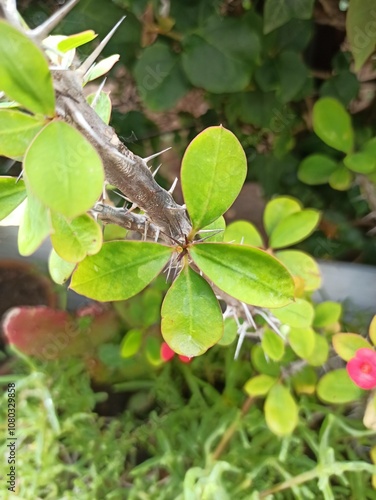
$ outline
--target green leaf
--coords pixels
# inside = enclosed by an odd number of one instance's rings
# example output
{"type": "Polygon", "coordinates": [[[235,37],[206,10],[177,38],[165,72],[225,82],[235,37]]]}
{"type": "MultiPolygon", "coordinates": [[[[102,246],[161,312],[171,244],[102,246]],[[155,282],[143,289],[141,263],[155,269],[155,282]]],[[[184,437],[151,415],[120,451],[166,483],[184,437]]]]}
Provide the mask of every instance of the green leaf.
{"type": "Polygon", "coordinates": [[[177,102],[182,97],[188,92],[190,86],[181,67],[181,58],[173,51],[167,43],[158,42],[146,48],[142,53],[135,66],[134,73],[139,95],[146,105],[153,111],[162,111],[172,108],[177,102]]]}
{"type": "Polygon", "coordinates": [[[114,241],[104,243],[99,253],[85,258],[78,266],[72,278],[71,287],[76,292],[99,301],[125,300],[137,294],[149,284],[159,273],[166,264],[172,254],[172,249],[155,243],[135,241],[114,241]]]}
{"type": "Polygon", "coordinates": [[[354,333],[339,333],[332,336],[333,347],[336,352],[340,357],[346,361],[348,361],[354,357],[357,350],[363,348],[367,348],[372,349],[372,345],[362,336],[354,333]]]}
{"type": "Polygon", "coordinates": [[[234,318],[229,317],[224,319],[224,330],[223,337],[219,340],[218,345],[225,346],[227,346],[233,343],[237,336],[237,332],[238,328],[237,324],[234,318]]]}
{"type": "Polygon", "coordinates": [[[182,57],[184,70],[188,78],[193,85],[213,93],[224,93],[241,91],[248,85],[254,68],[259,56],[260,48],[259,38],[254,29],[245,18],[219,17],[213,14],[202,27],[200,26],[193,34],[189,33],[183,40],[183,52],[182,57]]]}
{"type": "MultiPolygon", "coordinates": [[[[293,328],[306,328],[311,326],[313,319],[314,315],[314,311],[313,307],[310,303],[305,300],[301,299],[296,299],[296,301],[287,305],[284,307],[273,311],[274,316],[278,319],[284,324],[286,324],[293,328]]],[[[274,282],[278,284],[278,281],[274,282]]]]}
{"type": "Polygon", "coordinates": [[[339,166],[331,175],[329,179],[329,184],[332,188],[337,190],[342,191],[349,189],[351,185],[353,180],[353,176],[347,168],[343,166],[339,166]]]}
{"type": "Polygon", "coordinates": [[[285,24],[292,19],[310,19],[312,15],[314,0],[295,0],[292,2],[288,0],[266,0],[264,10],[264,33],[266,34],[285,24]]]}
{"type": "Polygon", "coordinates": [[[233,133],[220,126],[207,128],[195,138],[189,145],[183,157],[181,173],[181,179],[184,199],[195,230],[201,229],[211,223],[223,214],[233,204],[243,185],[247,171],[247,164],[244,151],[240,143],[233,133]]]}
{"type": "Polygon", "coordinates": [[[315,333],[313,329],[308,327],[309,328],[291,328],[288,335],[288,339],[291,347],[293,350],[299,357],[304,359],[309,357],[313,352],[315,345],[315,333]]]}
{"type": "Polygon", "coordinates": [[[261,346],[267,356],[271,359],[275,361],[279,361],[283,357],[285,350],[284,342],[282,338],[273,331],[269,329],[265,329],[265,330],[262,336],[261,346]]]}
{"type": "Polygon", "coordinates": [[[315,316],[313,324],[314,328],[320,328],[330,326],[339,321],[342,313],[342,307],[340,303],[330,301],[326,301],[321,303],[316,306],[315,311],[315,316]]]}
{"type": "Polygon", "coordinates": [[[141,346],[142,340],[142,330],[134,329],[127,332],[122,341],[120,347],[120,353],[122,358],[128,358],[134,356],[139,350],[141,346]]]}
{"type": "Polygon", "coordinates": [[[350,378],[346,370],[347,369],[339,369],[326,373],[319,381],[317,387],[317,396],[323,401],[327,403],[343,404],[359,400],[365,392],[357,386],[355,384],[350,378]]]}
{"type": "Polygon", "coordinates": [[[285,436],[291,434],[295,428],[298,422],[298,408],[295,401],[290,392],[286,387],[281,384],[276,384],[270,391],[267,396],[264,407],[266,423],[271,431],[278,436],[285,436]]]}
{"type": "Polygon", "coordinates": [[[226,228],[226,224],[225,220],[223,216],[221,216],[213,222],[198,232],[200,239],[205,239],[206,242],[222,242],[224,238],[224,231],[226,228]],[[212,232],[206,232],[208,231],[214,231],[212,232]],[[214,236],[210,236],[211,233],[214,236]]]}
{"type": "Polygon", "coordinates": [[[331,158],[327,156],[320,154],[314,154],[305,158],[301,163],[299,167],[298,176],[299,180],[309,185],[318,185],[327,183],[332,173],[336,170],[337,166],[337,162],[331,158]]]}
{"type": "Polygon", "coordinates": [[[95,98],[97,93],[93,93],[87,96],[87,101],[93,108],[104,123],[109,124],[111,116],[112,108],[112,104],[108,93],[102,91],[96,100],[95,98]],[[96,104],[92,105],[95,99],[95,103],[96,104]]]}
{"type": "Polygon", "coordinates": [[[92,67],[87,72],[84,77],[83,83],[84,85],[89,82],[104,75],[111,70],[114,65],[119,61],[120,55],[114,54],[102,60],[98,63],[94,63],[92,67]]]}
{"type": "Polygon", "coordinates": [[[63,259],[58,255],[54,249],[52,249],[49,257],[48,266],[50,275],[53,281],[58,284],[61,285],[66,282],[71,275],[76,265],[75,263],[68,262],[63,259]]]}
{"type": "Polygon", "coordinates": [[[310,255],[298,250],[283,250],[275,253],[275,255],[287,268],[293,277],[298,277],[304,281],[304,291],[313,291],[319,289],[321,285],[321,276],[319,267],[315,260],[310,255]]]}
{"type": "Polygon", "coordinates": [[[353,171],[353,172],[366,174],[374,171],[376,167],[376,158],[374,152],[361,151],[361,152],[354,153],[346,156],[343,161],[346,167],[353,171]]]}
{"type": "Polygon", "coordinates": [[[144,350],[147,359],[150,364],[157,367],[161,365],[163,362],[160,355],[160,342],[154,337],[148,337],[146,340],[146,344],[144,350]]]}
{"type": "Polygon", "coordinates": [[[313,127],[314,131],[325,143],[334,148],[345,153],[351,153],[354,143],[354,134],[351,121],[351,117],[342,104],[334,98],[328,97],[323,97],[316,102],[313,108],[313,127]]]}
{"type": "Polygon", "coordinates": [[[368,58],[374,52],[376,44],[376,34],[374,28],[376,5],[376,0],[351,0],[347,13],[346,20],[346,30],[347,36],[355,62],[355,72],[358,72],[368,58]]]}
{"type": "Polygon", "coordinates": [[[73,49],[67,52],[63,52],[58,49],[59,43],[68,38],[63,35],[51,35],[43,40],[43,46],[45,50],[46,55],[52,65],[57,66],[62,69],[67,69],[71,67],[75,58],[76,51],[73,49]]]}
{"type": "Polygon", "coordinates": [[[42,53],[37,46],[18,30],[0,19],[0,91],[4,91],[7,96],[16,101],[24,107],[36,114],[41,114],[52,117],[55,112],[55,98],[51,74],[49,70],[47,61],[42,53]]]}
{"type": "Polygon", "coordinates": [[[269,242],[269,246],[276,249],[292,245],[301,241],[307,237],[315,230],[320,218],[320,214],[317,210],[311,209],[306,209],[295,213],[291,214],[279,222],[277,226],[273,230],[270,236],[269,242]]]}
{"type": "Polygon", "coordinates": [[[264,213],[264,217],[263,217],[265,229],[269,237],[273,231],[278,224],[284,219],[290,215],[297,212],[301,211],[302,207],[299,201],[294,198],[288,197],[277,197],[267,203],[264,213]]]}
{"type": "Polygon", "coordinates": [[[294,298],[294,283],[286,268],[273,257],[262,250],[247,246],[223,243],[201,243],[192,245],[189,249],[189,254],[197,265],[210,280],[226,293],[246,303],[263,307],[281,307],[287,304],[294,298]]]}
{"type": "Polygon", "coordinates": [[[61,258],[72,263],[78,262],[82,260],[88,255],[96,254],[100,250],[102,243],[102,232],[100,226],[90,217],[86,213],[71,220],[68,220],[60,214],[52,213],[51,218],[53,230],[54,231],[51,235],[51,241],[54,248],[61,258]]]}
{"type": "Polygon", "coordinates": [[[291,379],[294,390],[297,394],[314,394],[318,378],[316,372],[314,368],[310,366],[304,366],[300,371],[293,375],[291,379]]]}
{"type": "Polygon", "coordinates": [[[244,389],[247,394],[252,397],[265,396],[275,384],[278,379],[267,375],[262,374],[256,376],[249,379],[244,386],[244,389]]]}
{"type": "Polygon", "coordinates": [[[293,100],[301,90],[309,75],[308,70],[302,59],[301,55],[294,51],[285,50],[280,55],[277,62],[277,68],[278,70],[280,83],[278,95],[282,103],[287,103],[293,100]]]}
{"type": "Polygon", "coordinates": [[[49,212],[47,208],[28,190],[28,194],[26,206],[23,218],[20,225],[18,235],[18,247],[19,253],[23,256],[28,256],[35,252],[45,239],[51,232],[49,212]]]}
{"type": "Polygon", "coordinates": [[[376,314],[372,319],[369,328],[369,337],[374,346],[375,344],[376,346],[376,314]]]}
{"type": "Polygon", "coordinates": [[[252,365],[254,369],[263,374],[268,375],[272,377],[279,377],[280,373],[280,363],[276,362],[269,359],[266,359],[265,354],[260,344],[255,344],[251,351],[251,359],[252,365]]]}
{"type": "Polygon", "coordinates": [[[76,130],[66,123],[59,121],[53,121],[43,129],[33,141],[25,156],[24,167],[31,189],[42,202],[54,211],[60,213],[68,218],[72,218],[85,212],[90,209],[101,194],[104,180],[104,173],[101,160],[98,154],[88,141],[76,130]]]}
{"type": "Polygon", "coordinates": [[[0,221],[6,217],[22,203],[26,197],[26,191],[24,181],[20,180],[21,181],[16,182],[16,178],[12,177],[7,177],[3,176],[5,177],[0,177],[0,221]]]}
{"type": "Polygon", "coordinates": [[[253,224],[247,221],[242,220],[238,220],[229,224],[226,229],[224,236],[224,242],[231,242],[239,244],[244,244],[263,248],[264,244],[262,238],[259,232],[253,224]]]}
{"type": "Polygon", "coordinates": [[[223,335],[223,322],[222,313],[217,300],[209,284],[198,274],[193,271],[190,267],[186,265],[173,283],[167,293],[163,302],[161,312],[162,318],[161,329],[164,340],[178,354],[190,357],[201,355],[220,340],[223,335]]]}
{"type": "Polygon", "coordinates": [[[306,360],[310,365],[319,367],[324,365],[327,360],[329,352],[329,346],[326,338],[316,333],[315,338],[315,343],[313,351],[306,359],[306,360]]]}
{"type": "Polygon", "coordinates": [[[45,120],[39,117],[35,117],[15,110],[4,110],[0,110],[0,155],[16,159],[21,158],[25,152],[32,140],[36,135],[45,125],[45,120]]]}
{"type": "Polygon", "coordinates": [[[89,42],[96,38],[97,34],[92,30],[87,30],[77,34],[71,35],[59,42],[57,46],[58,50],[64,53],[76,48],[89,42]]]}

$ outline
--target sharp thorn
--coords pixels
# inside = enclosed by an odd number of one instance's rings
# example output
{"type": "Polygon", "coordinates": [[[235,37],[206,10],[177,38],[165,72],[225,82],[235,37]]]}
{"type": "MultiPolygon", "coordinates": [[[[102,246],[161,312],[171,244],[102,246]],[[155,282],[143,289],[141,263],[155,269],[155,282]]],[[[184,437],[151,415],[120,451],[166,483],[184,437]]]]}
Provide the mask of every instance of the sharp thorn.
{"type": "Polygon", "coordinates": [[[257,330],[257,327],[254,320],[252,315],[247,306],[244,302],[241,302],[242,307],[245,313],[246,318],[255,330],[257,330]]]}
{"type": "Polygon", "coordinates": [[[98,88],[95,95],[92,103],[91,104],[91,108],[94,108],[98,101],[100,95],[106,82],[107,78],[104,78],[103,82],[101,84],[98,88]]]}
{"type": "Polygon", "coordinates": [[[144,158],[143,159],[144,162],[147,163],[151,160],[157,157],[162,154],[171,149],[171,147],[166,148],[166,149],[154,154],[144,158]]]}
{"type": "Polygon", "coordinates": [[[88,57],[81,65],[76,72],[83,77],[87,72],[105,47],[116,31],[125,18],[127,16],[123,16],[118,22],[100,43],[97,47],[88,57]]]}
{"type": "Polygon", "coordinates": [[[160,233],[160,231],[159,227],[157,227],[154,240],[156,242],[158,241],[160,233]]]}
{"type": "Polygon", "coordinates": [[[238,332],[239,336],[238,342],[237,344],[235,353],[234,358],[236,360],[238,359],[240,352],[244,339],[246,336],[246,329],[243,324],[239,330],[238,332]]]}
{"type": "Polygon", "coordinates": [[[155,177],[159,170],[162,165],[161,163],[155,170],[152,174],[153,176],[154,177],[155,177]]]}
{"type": "Polygon", "coordinates": [[[171,195],[172,194],[177,184],[178,180],[178,178],[175,178],[175,179],[171,187],[168,191],[171,195]]]}
{"type": "Polygon", "coordinates": [[[64,18],[70,11],[74,6],[78,4],[79,0],[71,0],[64,5],[64,6],[51,16],[43,23],[35,29],[31,30],[27,33],[31,38],[41,41],[48,36],[51,32],[64,18]]]}
{"type": "Polygon", "coordinates": [[[15,183],[17,184],[21,179],[23,175],[23,169],[22,169],[18,177],[17,178],[15,183]]]}

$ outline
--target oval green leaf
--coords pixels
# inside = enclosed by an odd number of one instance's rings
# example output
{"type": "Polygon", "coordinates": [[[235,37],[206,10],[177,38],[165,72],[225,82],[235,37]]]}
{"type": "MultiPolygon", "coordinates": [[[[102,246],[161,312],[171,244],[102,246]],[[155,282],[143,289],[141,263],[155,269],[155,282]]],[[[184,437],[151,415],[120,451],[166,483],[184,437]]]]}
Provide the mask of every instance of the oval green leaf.
{"type": "Polygon", "coordinates": [[[23,256],[28,256],[35,252],[45,239],[51,232],[49,211],[29,190],[25,211],[19,228],[18,237],[18,245],[19,253],[23,256]]]}
{"type": "Polygon", "coordinates": [[[294,390],[297,394],[314,394],[318,378],[316,372],[314,368],[310,366],[304,366],[300,371],[293,375],[291,379],[294,390]]]}
{"type": "Polygon", "coordinates": [[[282,338],[273,331],[269,329],[265,329],[265,330],[262,336],[261,346],[263,350],[267,357],[275,361],[279,361],[283,357],[285,350],[284,342],[282,338]]]}
{"type": "Polygon", "coordinates": [[[78,266],[72,278],[71,288],[78,293],[99,301],[106,301],[125,300],[137,294],[149,284],[159,273],[168,261],[173,249],[155,243],[135,241],[114,241],[104,243],[99,253],[85,258],[78,266]]]}
{"type": "Polygon", "coordinates": [[[324,365],[328,358],[329,351],[329,347],[328,342],[325,337],[316,333],[315,336],[315,343],[313,351],[306,359],[306,360],[310,365],[319,367],[324,365]]]}
{"type": "Polygon", "coordinates": [[[306,328],[311,326],[313,319],[314,315],[314,311],[313,307],[310,303],[305,300],[301,299],[296,299],[296,301],[272,312],[277,319],[278,319],[284,324],[286,324],[293,328],[306,328]]]}
{"type": "Polygon", "coordinates": [[[306,209],[290,215],[279,222],[274,228],[270,236],[269,246],[276,249],[296,244],[306,238],[315,230],[320,218],[320,214],[317,210],[311,209],[306,209]]]}
{"type": "Polygon", "coordinates": [[[317,387],[317,396],[323,401],[327,403],[343,404],[359,400],[364,393],[364,391],[357,386],[350,378],[346,370],[347,369],[339,369],[326,373],[319,381],[317,387]]]}
{"type": "Polygon", "coordinates": [[[92,67],[88,71],[85,75],[83,81],[84,85],[89,82],[104,75],[111,70],[113,66],[117,63],[120,58],[120,55],[114,54],[102,60],[98,63],[94,63],[92,67]]]}
{"type": "Polygon", "coordinates": [[[133,329],[129,331],[124,337],[121,343],[120,349],[120,353],[122,358],[128,358],[134,356],[139,350],[141,346],[142,340],[142,331],[137,329],[133,329]]]}
{"type": "Polygon", "coordinates": [[[319,289],[321,285],[321,276],[319,267],[315,260],[310,255],[298,250],[284,250],[275,253],[275,255],[287,268],[293,277],[298,277],[302,279],[304,283],[304,291],[313,291],[319,289]]]}
{"type": "Polygon", "coordinates": [[[290,215],[294,213],[298,212],[302,210],[302,206],[299,201],[293,198],[289,197],[277,197],[269,202],[266,206],[264,213],[264,226],[267,233],[270,236],[276,226],[284,219],[290,215]]]}
{"type": "Polygon", "coordinates": [[[315,337],[315,333],[313,329],[308,327],[309,328],[291,328],[288,335],[288,340],[290,345],[293,350],[299,357],[304,359],[309,357],[313,352],[315,345],[316,340],[315,337]]]}
{"type": "Polygon", "coordinates": [[[291,276],[283,265],[276,259],[264,251],[250,246],[221,243],[201,243],[192,245],[189,249],[189,253],[193,260],[206,276],[222,290],[237,299],[249,304],[262,307],[281,307],[292,301],[294,296],[294,283],[291,276]]]}
{"type": "Polygon", "coordinates": [[[58,50],[62,52],[67,52],[91,41],[97,37],[97,34],[92,30],[87,30],[70,36],[69,36],[60,41],[57,46],[58,50]]]}
{"type": "Polygon", "coordinates": [[[353,175],[344,165],[339,165],[335,171],[331,175],[329,179],[329,184],[332,188],[340,191],[344,191],[350,188],[353,180],[353,175]]]}
{"type": "Polygon", "coordinates": [[[91,94],[87,97],[87,101],[93,108],[104,123],[109,124],[111,116],[112,108],[112,104],[108,93],[102,91],[97,98],[95,93],[91,94]]]}
{"type": "Polygon", "coordinates": [[[348,361],[354,357],[358,349],[365,348],[373,349],[372,345],[362,336],[354,333],[339,333],[332,336],[333,347],[336,352],[340,357],[346,361],[348,361]]]}
{"type": "Polygon", "coordinates": [[[201,355],[220,340],[223,335],[223,322],[222,313],[217,300],[209,284],[198,274],[187,265],[181,272],[168,291],[163,302],[161,312],[162,318],[161,329],[164,340],[176,353],[189,357],[201,355]]]}
{"type": "Polygon", "coordinates": [[[272,360],[266,358],[265,353],[260,344],[257,344],[252,348],[251,353],[251,359],[252,365],[255,370],[263,374],[268,375],[272,377],[279,377],[280,373],[280,364],[272,360]]]}
{"type": "Polygon", "coordinates": [[[249,379],[244,386],[244,389],[247,394],[252,397],[265,396],[270,390],[277,381],[279,379],[266,375],[262,374],[256,376],[249,379]]]}
{"type": "Polygon", "coordinates": [[[299,180],[309,185],[317,185],[324,184],[328,182],[331,175],[337,167],[337,162],[331,158],[327,156],[320,154],[313,154],[304,159],[301,163],[299,167],[298,176],[299,180]]]}
{"type": "Polygon", "coordinates": [[[374,152],[362,151],[348,155],[344,158],[343,162],[346,167],[354,172],[359,173],[366,174],[370,173],[374,171],[376,167],[376,158],[374,152]]]}
{"type": "Polygon", "coordinates": [[[262,248],[264,245],[263,240],[259,232],[253,224],[247,221],[241,220],[233,222],[227,226],[224,236],[224,242],[230,242],[240,244],[245,244],[262,248]]]}
{"type": "Polygon", "coordinates": [[[5,177],[0,177],[0,220],[5,218],[23,202],[27,195],[25,186],[24,181],[20,180],[21,181],[16,182],[16,178],[12,177],[7,177],[3,176],[5,177]]]}
{"type": "Polygon", "coordinates": [[[375,9],[376,5],[374,0],[369,1],[359,0],[351,0],[347,11],[346,20],[346,33],[355,62],[355,72],[357,73],[369,57],[375,51],[376,39],[374,29],[374,23],[375,9]]]}
{"type": "Polygon", "coordinates": [[[76,265],[75,263],[68,262],[63,259],[58,255],[54,249],[52,249],[49,257],[48,266],[49,272],[52,279],[57,284],[61,285],[67,281],[71,275],[76,265]]]}
{"type": "Polygon", "coordinates": [[[5,92],[7,96],[21,104],[22,106],[36,114],[42,114],[50,117],[54,116],[55,110],[55,98],[51,74],[49,70],[47,61],[42,53],[37,46],[18,30],[0,19],[0,90],[5,92]]]}
{"type": "Polygon", "coordinates": [[[290,392],[286,387],[280,384],[276,384],[269,392],[265,402],[264,409],[266,422],[270,430],[275,434],[279,436],[285,436],[291,434],[295,428],[298,422],[298,408],[295,401],[290,392]]]}
{"type": "Polygon", "coordinates": [[[374,346],[375,344],[376,346],[376,314],[372,319],[369,328],[369,337],[374,346]]]}
{"type": "Polygon", "coordinates": [[[61,121],[54,121],[45,127],[37,136],[26,153],[24,163],[24,168],[32,191],[44,204],[53,210],[69,218],[75,217],[89,210],[101,194],[104,181],[104,173],[102,163],[98,154],[84,136],[71,126],[61,121]]]}
{"type": "Polygon", "coordinates": [[[342,104],[337,100],[331,97],[323,97],[316,102],[313,108],[313,127],[314,131],[325,143],[334,148],[345,153],[351,153],[354,143],[354,134],[351,121],[351,117],[342,104]]]}
{"type": "Polygon", "coordinates": [[[81,261],[88,255],[96,254],[100,250],[102,243],[102,232],[100,226],[90,217],[86,214],[81,215],[71,220],[68,220],[60,214],[52,213],[51,218],[53,230],[54,231],[51,235],[51,241],[55,250],[61,258],[69,262],[75,263],[81,261]]]}
{"type": "Polygon", "coordinates": [[[21,158],[35,136],[45,125],[45,119],[36,117],[14,110],[4,110],[0,110],[0,155],[16,159],[21,158]]]}
{"type": "Polygon", "coordinates": [[[314,328],[322,328],[330,326],[339,321],[342,313],[342,305],[339,303],[331,301],[326,301],[317,305],[315,309],[315,316],[313,324],[314,328]]]}
{"type": "Polygon", "coordinates": [[[237,337],[238,326],[234,318],[230,317],[228,317],[224,319],[224,330],[223,337],[219,340],[218,345],[225,346],[232,344],[237,337]]]}
{"type": "Polygon", "coordinates": [[[233,133],[220,126],[207,128],[195,138],[189,145],[183,157],[181,173],[181,179],[184,198],[192,223],[194,230],[201,229],[211,223],[223,214],[233,204],[243,185],[247,170],[247,164],[244,151],[240,143],[233,133]]]}

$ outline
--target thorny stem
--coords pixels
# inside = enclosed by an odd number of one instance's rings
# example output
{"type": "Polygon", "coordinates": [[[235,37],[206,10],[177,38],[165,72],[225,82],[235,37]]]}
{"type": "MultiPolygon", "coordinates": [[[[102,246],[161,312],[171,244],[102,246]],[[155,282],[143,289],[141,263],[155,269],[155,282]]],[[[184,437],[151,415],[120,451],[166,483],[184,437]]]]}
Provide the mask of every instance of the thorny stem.
{"type": "Polygon", "coordinates": [[[244,403],[240,412],[237,417],[232,424],[228,428],[223,435],[221,440],[214,451],[212,456],[213,460],[218,460],[222,454],[226,449],[233,436],[237,430],[241,422],[241,420],[248,412],[254,401],[254,398],[248,397],[244,403]]]}

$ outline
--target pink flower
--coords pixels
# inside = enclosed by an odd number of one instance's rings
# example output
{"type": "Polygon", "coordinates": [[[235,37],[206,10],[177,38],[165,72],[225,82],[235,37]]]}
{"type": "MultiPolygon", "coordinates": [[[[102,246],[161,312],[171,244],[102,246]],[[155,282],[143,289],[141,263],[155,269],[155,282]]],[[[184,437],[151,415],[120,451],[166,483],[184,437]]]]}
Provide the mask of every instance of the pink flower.
{"type": "MultiPolygon", "coordinates": [[[[160,354],[161,357],[164,362],[168,362],[169,361],[174,357],[176,353],[171,349],[167,343],[163,342],[161,345],[160,354]]],[[[188,364],[191,360],[191,358],[181,355],[179,355],[179,359],[183,362],[188,364]]]]}
{"type": "Polygon", "coordinates": [[[374,350],[367,348],[362,348],[356,351],[355,357],[350,360],[347,364],[347,371],[350,377],[355,383],[357,385],[363,389],[370,390],[376,388],[376,353],[374,350]]]}

